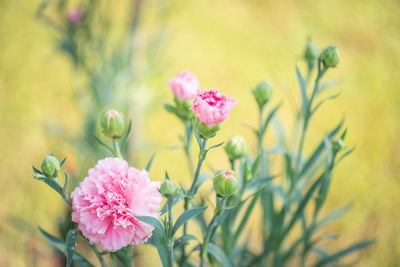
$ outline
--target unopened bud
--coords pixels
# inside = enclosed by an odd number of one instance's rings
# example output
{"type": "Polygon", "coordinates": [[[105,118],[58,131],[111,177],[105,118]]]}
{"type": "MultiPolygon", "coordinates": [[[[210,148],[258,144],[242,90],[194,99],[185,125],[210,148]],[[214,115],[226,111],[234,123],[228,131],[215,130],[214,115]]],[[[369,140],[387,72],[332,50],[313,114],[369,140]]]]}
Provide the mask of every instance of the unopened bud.
{"type": "Polygon", "coordinates": [[[272,88],[268,81],[261,81],[263,82],[259,83],[253,91],[254,96],[260,108],[264,106],[270,99],[272,96],[273,89],[272,88]]]}
{"type": "Polygon", "coordinates": [[[239,159],[245,155],[247,151],[247,146],[245,140],[242,136],[235,135],[228,139],[227,144],[226,142],[225,150],[228,156],[231,160],[239,159]]]}
{"type": "Polygon", "coordinates": [[[332,67],[336,67],[336,66],[339,62],[340,58],[340,54],[339,49],[335,46],[327,46],[329,47],[325,48],[321,54],[321,59],[325,67],[329,68],[332,67]]]}
{"type": "Polygon", "coordinates": [[[320,54],[320,49],[314,44],[309,40],[307,42],[306,48],[304,53],[304,57],[308,64],[310,68],[314,67],[315,64],[320,54]]]}
{"type": "Polygon", "coordinates": [[[222,171],[217,173],[213,180],[214,190],[215,190],[218,197],[225,199],[230,197],[235,194],[237,190],[239,185],[239,181],[234,172],[230,170],[225,170],[227,171],[222,171]]]}
{"type": "Polygon", "coordinates": [[[124,131],[125,127],[125,119],[124,115],[120,112],[114,109],[111,109],[104,113],[103,113],[100,119],[100,123],[102,130],[102,131],[106,136],[111,138],[116,139],[121,137],[124,131]]]}
{"type": "Polygon", "coordinates": [[[50,155],[48,156],[46,156],[43,161],[41,167],[43,173],[48,177],[52,178],[56,177],[60,169],[60,164],[58,160],[54,156],[50,155]]]}
{"type": "Polygon", "coordinates": [[[162,185],[161,186],[160,191],[161,193],[164,197],[168,198],[172,197],[173,198],[178,196],[180,192],[180,191],[174,183],[167,179],[166,179],[162,185]]]}

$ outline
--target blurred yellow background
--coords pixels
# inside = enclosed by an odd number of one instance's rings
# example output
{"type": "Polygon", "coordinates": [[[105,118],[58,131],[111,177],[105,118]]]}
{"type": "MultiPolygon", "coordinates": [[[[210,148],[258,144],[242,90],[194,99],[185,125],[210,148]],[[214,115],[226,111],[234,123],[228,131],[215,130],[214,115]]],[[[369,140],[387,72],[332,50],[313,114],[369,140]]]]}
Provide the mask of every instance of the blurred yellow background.
{"type": "MultiPolygon", "coordinates": [[[[377,243],[359,254],[358,266],[400,266],[400,260],[400,155],[400,140],[398,136],[400,129],[400,2],[372,0],[303,1],[285,0],[275,1],[199,0],[195,1],[169,1],[168,12],[164,18],[166,36],[162,43],[163,55],[159,60],[163,70],[145,82],[148,92],[141,97],[152,97],[141,127],[134,127],[133,134],[143,141],[137,148],[134,165],[143,168],[151,154],[156,150],[157,156],[150,174],[153,180],[162,180],[165,169],[173,179],[188,184],[186,167],[182,151],[166,149],[179,142],[178,135],[183,132],[180,122],[164,110],[162,104],[173,99],[166,82],[182,69],[186,69],[197,75],[203,88],[216,87],[239,101],[214,142],[222,141],[235,133],[245,136],[251,148],[255,145],[252,134],[243,124],[256,124],[256,107],[250,91],[260,80],[268,79],[274,88],[274,103],[284,100],[284,108],[277,114],[289,130],[298,105],[299,97],[294,68],[300,61],[306,39],[309,35],[320,48],[334,43],[341,50],[341,62],[337,68],[329,72],[328,78],[337,78],[340,82],[333,92],[341,92],[340,97],[325,105],[312,122],[310,135],[306,142],[306,151],[310,151],[315,143],[334,124],[345,116],[345,125],[349,130],[346,142],[348,146],[357,145],[357,150],[338,167],[325,212],[353,202],[353,210],[330,226],[330,230],[340,233],[341,237],[327,247],[334,249],[365,238],[377,237],[377,243]]],[[[55,49],[54,38],[51,31],[35,19],[34,14],[39,1],[0,0],[0,176],[0,266],[31,266],[35,253],[39,266],[51,265],[48,260],[49,249],[46,242],[34,228],[27,232],[19,232],[16,217],[49,230],[54,230],[54,221],[61,212],[62,200],[44,185],[31,179],[31,164],[40,165],[42,157],[51,150],[68,156],[66,168],[76,173],[76,153],[67,139],[50,137],[44,125],[50,121],[57,121],[62,129],[69,134],[78,133],[82,122],[80,110],[74,100],[74,73],[68,60],[55,49]]],[[[222,169],[228,167],[228,162],[222,150],[211,152],[207,162],[222,169]]],[[[148,267],[148,259],[140,257],[138,263],[148,267]]],[[[272,137],[267,136],[268,145],[273,145],[272,137]]],[[[150,3],[145,12],[152,13],[150,3]]],[[[153,255],[154,251],[146,251],[144,255],[153,255]]],[[[159,264],[153,256],[150,261],[159,264]]]]}

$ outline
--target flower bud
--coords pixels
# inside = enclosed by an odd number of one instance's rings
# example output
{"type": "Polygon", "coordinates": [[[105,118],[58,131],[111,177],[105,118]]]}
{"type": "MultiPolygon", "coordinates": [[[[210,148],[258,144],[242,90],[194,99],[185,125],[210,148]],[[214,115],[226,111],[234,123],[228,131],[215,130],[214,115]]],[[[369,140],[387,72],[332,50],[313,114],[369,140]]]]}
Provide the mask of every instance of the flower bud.
{"type": "Polygon", "coordinates": [[[329,47],[325,48],[321,54],[321,59],[323,63],[326,68],[333,67],[337,67],[335,66],[339,63],[340,57],[340,53],[337,47],[335,46],[327,46],[329,47]]]}
{"type": "Polygon", "coordinates": [[[124,131],[125,127],[125,119],[124,115],[120,112],[114,109],[111,109],[104,113],[103,113],[100,119],[100,125],[102,129],[102,131],[106,136],[111,138],[116,139],[121,137],[124,131]]]}
{"type": "Polygon", "coordinates": [[[229,158],[229,159],[234,160],[239,159],[245,155],[247,151],[247,146],[245,141],[243,137],[241,136],[235,135],[228,139],[227,144],[226,142],[225,150],[229,158]]]}
{"type": "Polygon", "coordinates": [[[306,48],[304,53],[304,57],[307,62],[308,66],[311,68],[313,68],[320,54],[320,49],[314,44],[309,40],[307,42],[306,48]]]}
{"type": "Polygon", "coordinates": [[[269,100],[271,98],[273,89],[272,88],[268,81],[261,81],[263,82],[259,83],[253,91],[254,96],[260,108],[264,106],[269,100]]]}
{"type": "Polygon", "coordinates": [[[215,190],[218,197],[225,199],[230,197],[235,194],[237,190],[239,185],[239,181],[234,172],[230,170],[226,170],[228,171],[222,171],[217,173],[213,180],[214,190],[215,190]]]}
{"type": "Polygon", "coordinates": [[[161,193],[164,197],[168,198],[172,197],[173,198],[178,196],[180,192],[180,191],[174,183],[167,179],[166,179],[162,185],[161,186],[160,191],[161,193]]]}
{"type": "Polygon", "coordinates": [[[60,169],[60,164],[58,160],[54,156],[50,155],[45,157],[41,165],[42,172],[48,177],[49,177],[53,178],[56,177],[60,169]]]}
{"type": "Polygon", "coordinates": [[[199,134],[203,139],[207,139],[211,138],[215,136],[218,130],[220,130],[220,124],[212,125],[214,126],[209,126],[205,124],[197,119],[196,120],[195,122],[197,130],[199,134]]]}

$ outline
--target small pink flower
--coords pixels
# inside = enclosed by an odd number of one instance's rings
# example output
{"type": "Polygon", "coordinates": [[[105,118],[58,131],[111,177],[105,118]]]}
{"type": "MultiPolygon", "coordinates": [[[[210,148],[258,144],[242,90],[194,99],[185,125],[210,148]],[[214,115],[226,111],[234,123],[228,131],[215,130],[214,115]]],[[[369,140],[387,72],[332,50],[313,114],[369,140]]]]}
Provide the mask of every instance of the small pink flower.
{"type": "Polygon", "coordinates": [[[195,97],[193,105],[191,109],[195,112],[198,120],[203,123],[210,127],[220,123],[229,117],[229,113],[234,106],[237,102],[235,97],[229,98],[224,94],[219,93],[218,89],[213,88],[209,90],[204,90],[203,92],[199,92],[195,97]]]}
{"type": "Polygon", "coordinates": [[[187,100],[193,100],[193,99],[196,95],[198,90],[200,90],[199,82],[195,75],[194,75],[187,71],[183,71],[179,73],[173,78],[173,79],[168,82],[168,84],[171,88],[173,93],[178,99],[182,101],[187,100]]]}
{"type": "Polygon", "coordinates": [[[83,16],[83,14],[82,10],[78,7],[69,11],[67,15],[67,19],[70,24],[76,24],[80,22],[83,16]]]}
{"type": "Polygon", "coordinates": [[[116,251],[128,245],[137,245],[146,241],[152,234],[154,227],[138,220],[133,216],[149,216],[159,218],[158,210],[162,199],[159,190],[160,182],[153,182],[149,179],[148,172],[144,170],[140,171],[133,167],[129,167],[127,161],[117,158],[106,158],[99,161],[95,167],[89,170],[88,176],[80,184],[71,194],[72,202],[72,220],[77,223],[79,228],[84,236],[92,243],[96,244],[102,249],[108,251],[116,251]]]}

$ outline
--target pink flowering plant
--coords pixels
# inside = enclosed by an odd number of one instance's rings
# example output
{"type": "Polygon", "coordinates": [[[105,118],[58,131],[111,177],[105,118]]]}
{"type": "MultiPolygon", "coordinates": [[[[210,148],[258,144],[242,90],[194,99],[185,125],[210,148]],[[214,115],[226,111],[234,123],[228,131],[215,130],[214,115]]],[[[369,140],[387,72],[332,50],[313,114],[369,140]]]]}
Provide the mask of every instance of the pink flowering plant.
{"type": "Polygon", "coordinates": [[[326,250],[320,243],[324,240],[336,239],[336,235],[320,232],[321,228],[344,214],[350,208],[346,206],[327,214],[321,212],[326,201],[335,167],[354,150],[344,145],[347,130],[342,130],[343,121],[326,133],[318,144],[307,156],[304,152],[307,133],[312,117],[322,104],[335,96],[324,96],[323,91],[328,90],[328,84],[323,83],[323,76],[340,62],[339,50],[332,45],[321,51],[308,41],[304,58],[308,78],[304,79],[300,69],[295,69],[300,88],[301,106],[296,115],[296,129],[300,129],[298,134],[293,134],[293,140],[286,138],[286,134],[277,117],[280,105],[273,106],[271,102],[273,90],[269,82],[263,81],[254,88],[253,94],[259,110],[258,126],[253,128],[256,140],[256,154],[249,154],[246,141],[242,136],[234,135],[228,139],[224,147],[231,169],[223,169],[210,162],[211,170],[203,170],[208,153],[215,149],[221,149],[222,143],[215,144],[214,138],[238,101],[233,97],[229,97],[217,89],[201,90],[197,78],[192,74],[186,71],[180,73],[167,84],[172,88],[174,104],[166,104],[165,108],[181,120],[185,130],[185,137],[181,139],[189,167],[190,184],[177,186],[166,172],[164,181],[161,185],[152,179],[149,173],[154,155],[143,170],[130,166],[123,153],[131,128],[131,123],[126,125],[125,116],[114,108],[102,114],[98,123],[106,142],[97,141],[108,150],[109,156],[98,161],[79,185],[68,195],[69,174],[65,169],[61,172],[65,159],[60,163],[53,153],[44,159],[40,170],[34,167],[34,178],[47,184],[60,195],[72,212],[71,218],[74,223],[63,241],[41,229],[42,234],[60,251],[65,254],[67,267],[73,262],[83,266],[94,266],[84,255],[76,251],[77,236],[82,236],[82,242],[88,244],[95,253],[101,266],[132,266],[134,247],[144,243],[152,245],[157,249],[162,265],[167,267],[180,266],[323,266],[340,263],[342,258],[371,244],[373,240],[362,241],[334,252],[326,250]],[[260,240],[257,251],[250,244],[248,232],[249,222],[260,219],[260,240]],[[276,126],[277,144],[267,144],[264,137],[272,131],[271,125],[276,126]],[[211,180],[215,201],[210,201],[206,189],[201,186],[211,180]],[[190,147],[194,139],[199,149],[195,163],[190,147]],[[271,166],[272,158],[282,158],[280,166],[271,166]],[[189,225],[197,223],[201,233],[191,231],[189,225]],[[179,215],[173,210],[178,204],[184,209],[179,215]],[[59,173],[64,173],[65,178],[62,185],[59,173]],[[257,208],[261,216],[255,216],[257,208]]]}

